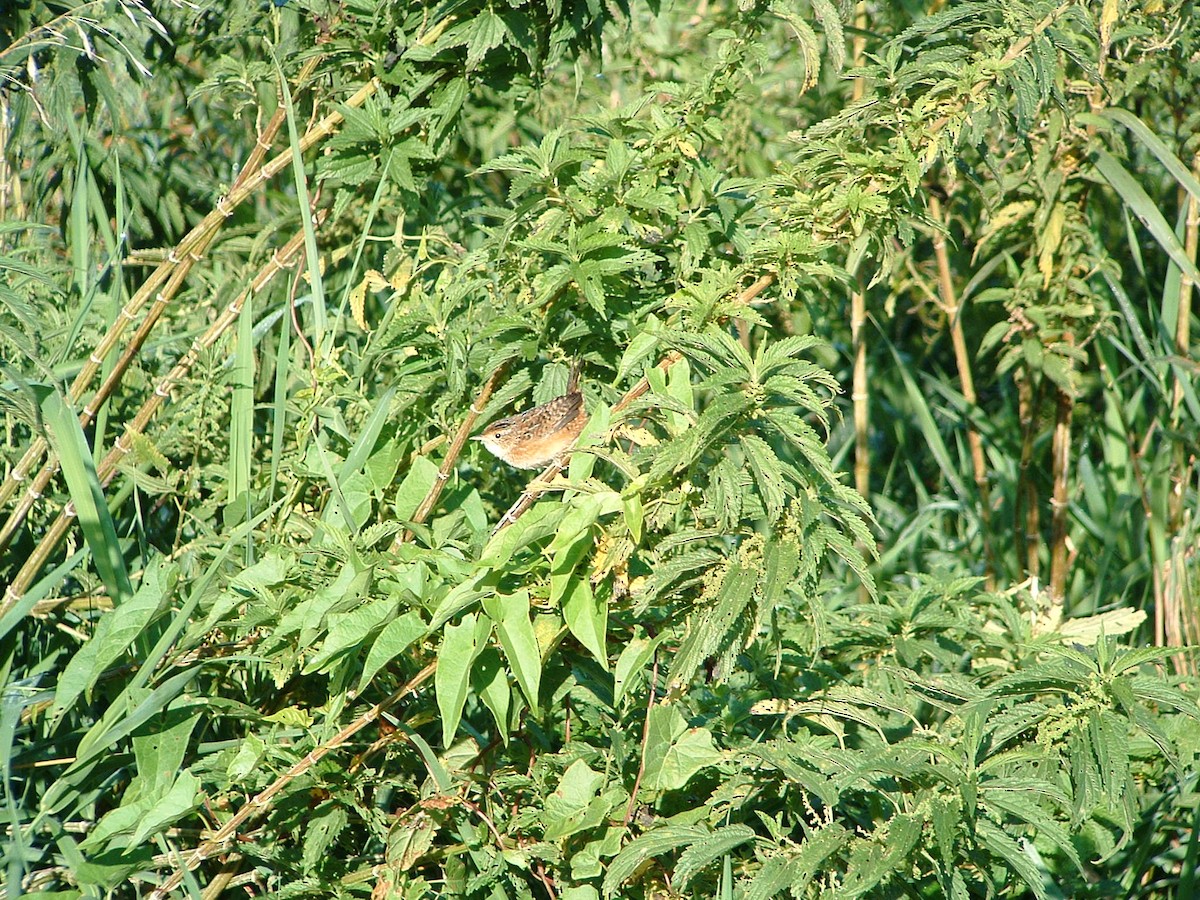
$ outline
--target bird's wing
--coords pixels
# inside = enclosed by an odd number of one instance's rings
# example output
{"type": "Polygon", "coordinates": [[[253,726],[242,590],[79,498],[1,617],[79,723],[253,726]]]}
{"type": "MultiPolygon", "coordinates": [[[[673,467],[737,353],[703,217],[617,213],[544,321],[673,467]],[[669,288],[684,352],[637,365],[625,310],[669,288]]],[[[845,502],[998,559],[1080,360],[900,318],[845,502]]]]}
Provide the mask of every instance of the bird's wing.
{"type": "Polygon", "coordinates": [[[555,402],[556,406],[555,412],[559,414],[553,429],[555,431],[566,426],[574,420],[582,412],[583,398],[581,392],[575,391],[558,398],[555,402]]]}

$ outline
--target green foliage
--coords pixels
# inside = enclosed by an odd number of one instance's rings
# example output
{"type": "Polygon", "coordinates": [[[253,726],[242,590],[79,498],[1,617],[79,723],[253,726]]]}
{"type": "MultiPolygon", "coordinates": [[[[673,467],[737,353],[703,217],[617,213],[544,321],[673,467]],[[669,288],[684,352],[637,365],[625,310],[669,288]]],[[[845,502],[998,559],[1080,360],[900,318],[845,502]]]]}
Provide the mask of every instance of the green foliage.
{"type": "Polygon", "coordinates": [[[1197,867],[1194,766],[1200,735],[1192,657],[1158,645],[1194,640],[1197,403],[1189,280],[1195,278],[1197,25],[1183,5],[1019,1],[865,7],[827,2],[714,2],[695,9],[587,1],[194,3],[33,2],[0,12],[0,413],[4,418],[0,759],[7,830],[5,896],[187,896],[247,890],[287,897],[1014,897],[1187,896],[1197,867]],[[590,422],[567,466],[515,519],[501,517],[530,481],[464,439],[484,422],[560,395],[577,360],[590,422]],[[858,349],[870,378],[852,391],[858,349]]]}

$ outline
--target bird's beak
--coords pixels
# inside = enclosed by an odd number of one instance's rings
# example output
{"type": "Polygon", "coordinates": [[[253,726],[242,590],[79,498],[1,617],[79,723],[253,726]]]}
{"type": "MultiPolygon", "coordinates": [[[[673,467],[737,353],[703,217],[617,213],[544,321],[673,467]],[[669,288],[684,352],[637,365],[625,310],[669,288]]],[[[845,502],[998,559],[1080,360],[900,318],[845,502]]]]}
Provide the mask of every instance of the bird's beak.
{"type": "Polygon", "coordinates": [[[474,435],[476,436],[472,436],[468,439],[476,441],[480,441],[484,440],[484,435],[474,435]]]}

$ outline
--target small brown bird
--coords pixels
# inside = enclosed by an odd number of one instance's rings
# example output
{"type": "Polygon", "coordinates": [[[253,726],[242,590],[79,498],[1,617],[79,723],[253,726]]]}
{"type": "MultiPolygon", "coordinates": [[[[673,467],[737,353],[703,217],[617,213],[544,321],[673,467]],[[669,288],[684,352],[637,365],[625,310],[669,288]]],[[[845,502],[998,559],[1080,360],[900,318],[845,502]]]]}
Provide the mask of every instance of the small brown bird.
{"type": "Polygon", "coordinates": [[[508,464],[521,469],[539,469],[563,456],[574,444],[588,421],[588,416],[583,407],[583,397],[578,388],[579,366],[577,362],[572,368],[565,394],[539,406],[513,416],[491,423],[481,434],[472,439],[481,441],[489,451],[508,464]]]}

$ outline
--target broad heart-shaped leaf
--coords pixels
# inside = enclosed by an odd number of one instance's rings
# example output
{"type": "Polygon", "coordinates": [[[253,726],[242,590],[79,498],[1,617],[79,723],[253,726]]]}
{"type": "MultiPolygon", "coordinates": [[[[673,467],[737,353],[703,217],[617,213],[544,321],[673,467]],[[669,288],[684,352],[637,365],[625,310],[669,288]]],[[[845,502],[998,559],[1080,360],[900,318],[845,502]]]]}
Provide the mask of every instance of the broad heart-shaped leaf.
{"type": "Polygon", "coordinates": [[[541,654],[533,626],[529,617],[529,596],[526,591],[504,596],[494,596],[483,601],[484,610],[496,625],[496,632],[514,675],[532,708],[537,708],[541,674],[541,654]]]}
{"type": "Polygon", "coordinates": [[[479,648],[480,641],[477,635],[477,613],[468,613],[459,623],[445,625],[441,645],[439,649],[435,674],[435,691],[442,723],[443,747],[449,747],[458,726],[466,699],[471,667],[479,648]]]}
{"type": "Polygon", "coordinates": [[[546,798],[543,810],[544,839],[548,841],[559,840],[577,832],[600,824],[612,807],[611,799],[606,803],[601,800],[600,793],[606,782],[605,775],[591,770],[581,758],[570,765],[564,774],[555,791],[546,798]]]}
{"type": "Polygon", "coordinates": [[[674,705],[659,704],[649,711],[648,739],[645,754],[644,787],[651,791],[667,791],[680,789],[700,770],[721,761],[722,755],[714,746],[711,732],[704,728],[689,728],[678,709],[674,705]]]}

